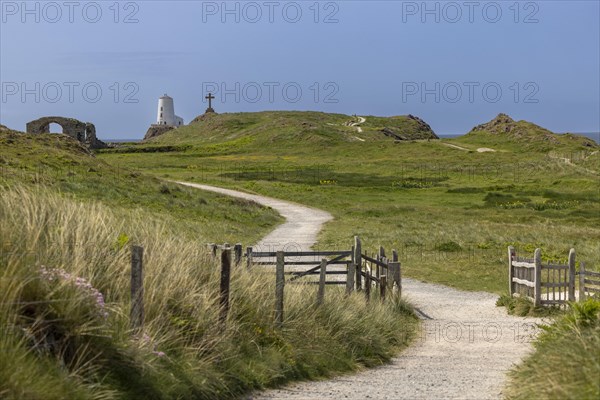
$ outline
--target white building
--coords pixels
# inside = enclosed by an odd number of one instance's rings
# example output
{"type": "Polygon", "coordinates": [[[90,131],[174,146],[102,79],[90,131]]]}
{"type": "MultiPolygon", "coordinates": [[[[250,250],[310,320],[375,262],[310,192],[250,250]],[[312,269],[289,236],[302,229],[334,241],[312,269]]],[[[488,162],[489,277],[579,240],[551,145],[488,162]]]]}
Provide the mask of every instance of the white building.
{"type": "Polygon", "coordinates": [[[158,104],[157,119],[156,125],[161,125],[172,126],[176,127],[184,125],[183,119],[175,114],[174,109],[174,103],[172,98],[166,94],[159,98],[158,104]]]}

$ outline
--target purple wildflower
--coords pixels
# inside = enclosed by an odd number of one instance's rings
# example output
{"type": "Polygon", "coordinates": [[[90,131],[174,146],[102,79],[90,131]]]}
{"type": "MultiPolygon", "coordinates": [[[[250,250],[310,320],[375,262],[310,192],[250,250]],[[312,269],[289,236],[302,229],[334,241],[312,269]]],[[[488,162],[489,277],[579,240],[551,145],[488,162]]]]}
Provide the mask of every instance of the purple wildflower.
{"type": "Polygon", "coordinates": [[[108,316],[108,313],[105,308],[105,304],[104,297],[100,291],[92,286],[85,278],[77,277],[74,278],[71,274],[62,269],[55,268],[49,269],[44,266],[40,266],[40,275],[46,280],[50,282],[61,280],[66,281],[71,281],[76,287],[89,295],[89,297],[94,298],[100,314],[105,320],[108,316]]]}

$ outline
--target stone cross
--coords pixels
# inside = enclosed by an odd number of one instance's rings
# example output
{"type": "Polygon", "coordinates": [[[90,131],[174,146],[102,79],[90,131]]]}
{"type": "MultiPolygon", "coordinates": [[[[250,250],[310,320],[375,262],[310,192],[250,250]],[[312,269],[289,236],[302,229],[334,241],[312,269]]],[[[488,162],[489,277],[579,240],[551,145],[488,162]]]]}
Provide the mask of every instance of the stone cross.
{"type": "Polygon", "coordinates": [[[211,103],[212,99],[216,98],[211,94],[213,93],[209,93],[205,98],[208,99],[209,104],[208,107],[210,109],[212,109],[212,105],[211,103]]]}

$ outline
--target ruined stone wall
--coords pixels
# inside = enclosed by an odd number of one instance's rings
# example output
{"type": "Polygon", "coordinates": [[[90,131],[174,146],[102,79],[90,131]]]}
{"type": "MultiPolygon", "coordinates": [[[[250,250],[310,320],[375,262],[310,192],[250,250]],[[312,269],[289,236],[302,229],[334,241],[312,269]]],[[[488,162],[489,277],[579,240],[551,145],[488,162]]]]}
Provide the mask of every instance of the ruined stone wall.
{"type": "Polygon", "coordinates": [[[53,116],[43,117],[26,124],[26,132],[31,134],[50,133],[49,124],[55,123],[61,126],[63,130],[63,134],[67,135],[80,142],[87,145],[89,148],[94,149],[107,148],[106,144],[98,139],[96,135],[96,130],[93,124],[80,121],[73,118],[69,118],[53,116]]]}

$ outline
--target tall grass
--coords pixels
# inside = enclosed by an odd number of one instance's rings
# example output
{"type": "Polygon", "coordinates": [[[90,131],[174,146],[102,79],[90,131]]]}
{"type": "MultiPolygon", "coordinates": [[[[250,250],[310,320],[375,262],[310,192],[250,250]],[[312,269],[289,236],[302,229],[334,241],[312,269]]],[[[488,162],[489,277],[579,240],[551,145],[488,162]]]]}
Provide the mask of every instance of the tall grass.
{"type": "Polygon", "coordinates": [[[218,324],[219,268],[201,243],[181,239],[175,234],[176,226],[166,226],[142,211],[128,212],[108,208],[98,203],[81,203],[41,188],[12,187],[3,191],[0,203],[1,262],[0,267],[0,366],[0,398],[12,399],[210,398],[232,398],[253,389],[274,385],[292,379],[311,378],[383,363],[411,340],[417,321],[403,301],[371,302],[368,306],[359,294],[345,298],[342,292],[330,289],[322,306],[315,306],[315,286],[289,285],[286,289],[284,328],[280,330],[273,326],[274,272],[257,268],[250,271],[240,268],[233,270],[231,310],[225,329],[218,324]],[[144,246],[145,322],[143,332],[132,333],[129,323],[129,248],[134,243],[144,246]],[[94,288],[103,295],[99,300],[94,288]]]}
{"type": "Polygon", "coordinates": [[[571,309],[549,326],[543,326],[544,330],[535,343],[535,351],[511,372],[511,380],[506,394],[508,399],[600,399],[600,301],[596,299],[589,299],[581,303],[573,303],[571,309]]]}

